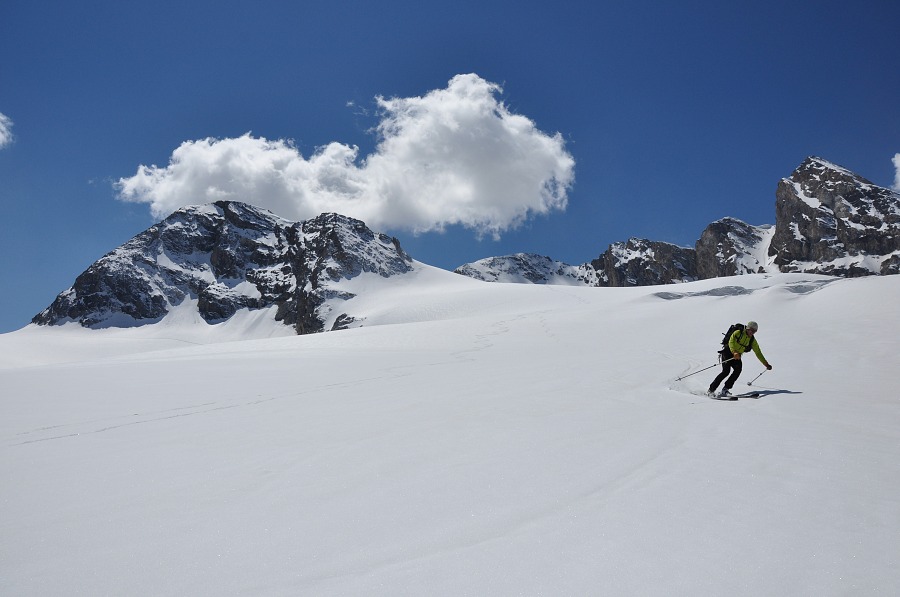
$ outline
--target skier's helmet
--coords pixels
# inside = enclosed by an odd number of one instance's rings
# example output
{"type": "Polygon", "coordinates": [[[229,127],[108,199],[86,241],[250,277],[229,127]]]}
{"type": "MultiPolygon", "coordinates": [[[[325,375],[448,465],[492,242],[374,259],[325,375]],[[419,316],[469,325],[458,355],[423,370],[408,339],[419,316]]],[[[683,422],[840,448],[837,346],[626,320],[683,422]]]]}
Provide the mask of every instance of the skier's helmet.
{"type": "Polygon", "coordinates": [[[753,321],[749,321],[746,325],[747,330],[752,330],[754,333],[758,331],[758,326],[757,322],[753,321]]]}

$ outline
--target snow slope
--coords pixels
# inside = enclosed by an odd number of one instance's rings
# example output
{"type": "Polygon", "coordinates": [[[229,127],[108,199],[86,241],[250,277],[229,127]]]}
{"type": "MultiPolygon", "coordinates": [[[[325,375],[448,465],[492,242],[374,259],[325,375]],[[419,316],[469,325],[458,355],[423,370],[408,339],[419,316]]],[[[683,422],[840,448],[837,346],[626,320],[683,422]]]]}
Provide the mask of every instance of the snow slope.
{"type": "MultiPolygon", "coordinates": [[[[900,591],[898,536],[900,532],[900,405],[897,384],[900,276],[842,279],[800,274],[742,276],[663,287],[595,288],[484,283],[424,266],[403,277],[360,276],[353,311],[365,317],[361,328],[306,336],[277,337],[281,330],[259,311],[219,326],[171,320],[127,331],[29,327],[0,337],[0,595],[897,595],[900,591]],[[714,363],[716,346],[728,323],[753,318],[761,324],[758,339],[774,369],[757,380],[762,397],[723,403],[698,396],[716,373],[715,368],[676,382],[676,378],[714,363]]],[[[764,370],[750,355],[739,387],[764,370]]]]}

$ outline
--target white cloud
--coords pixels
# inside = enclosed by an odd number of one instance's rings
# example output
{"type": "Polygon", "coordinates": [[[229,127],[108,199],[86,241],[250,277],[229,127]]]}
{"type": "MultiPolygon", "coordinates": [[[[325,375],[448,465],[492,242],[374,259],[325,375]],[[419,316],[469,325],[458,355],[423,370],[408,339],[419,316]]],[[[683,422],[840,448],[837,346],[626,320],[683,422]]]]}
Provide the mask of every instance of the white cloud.
{"type": "Polygon", "coordinates": [[[893,190],[900,192],[900,153],[897,153],[893,158],[893,163],[895,167],[895,178],[893,186],[893,190]]]}
{"type": "Polygon", "coordinates": [[[154,217],[162,217],[182,206],[224,199],[246,201],[292,219],[308,219],[324,212],[336,212],[363,220],[374,228],[400,228],[422,232],[459,224],[495,236],[534,215],[566,208],[568,190],[574,181],[574,158],[566,151],[562,137],[541,132],[529,118],[512,113],[496,97],[503,89],[473,74],[455,76],[445,89],[432,91],[421,97],[376,99],[382,117],[377,129],[379,141],[373,154],[359,160],[358,148],[335,142],[317,149],[311,157],[305,159],[290,141],[259,139],[249,134],[236,138],[187,141],[174,151],[167,167],[140,166],[135,175],[116,182],[120,200],[149,203],[154,217]]]}
{"type": "Polygon", "coordinates": [[[11,131],[13,124],[12,120],[4,114],[0,112],[0,150],[11,143],[13,139],[13,135],[11,131]]]}

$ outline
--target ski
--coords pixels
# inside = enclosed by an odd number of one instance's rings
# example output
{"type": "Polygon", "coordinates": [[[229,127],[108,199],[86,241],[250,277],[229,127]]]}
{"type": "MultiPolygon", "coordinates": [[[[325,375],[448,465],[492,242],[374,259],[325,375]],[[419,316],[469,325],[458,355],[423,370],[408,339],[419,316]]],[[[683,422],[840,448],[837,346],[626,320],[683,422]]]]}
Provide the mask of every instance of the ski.
{"type": "Polygon", "coordinates": [[[711,395],[705,392],[690,391],[689,394],[715,400],[728,401],[736,401],[742,398],[758,398],[761,396],[761,392],[750,392],[725,396],[711,395]]]}
{"type": "Polygon", "coordinates": [[[758,392],[748,392],[750,393],[739,394],[735,394],[727,396],[721,396],[715,395],[711,396],[707,395],[709,398],[718,400],[729,401],[735,401],[741,398],[759,398],[761,394],[758,392]]]}

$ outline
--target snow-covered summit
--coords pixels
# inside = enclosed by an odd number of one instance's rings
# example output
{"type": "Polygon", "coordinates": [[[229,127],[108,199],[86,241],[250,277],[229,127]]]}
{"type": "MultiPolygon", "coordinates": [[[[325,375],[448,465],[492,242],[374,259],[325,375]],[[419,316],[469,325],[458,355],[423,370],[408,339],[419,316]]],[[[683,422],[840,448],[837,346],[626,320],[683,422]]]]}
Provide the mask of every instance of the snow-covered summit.
{"type": "Polygon", "coordinates": [[[597,286],[597,271],[585,265],[575,266],[540,255],[524,253],[518,253],[511,255],[488,258],[460,266],[454,272],[479,280],[492,282],[597,286]]]}
{"type": "Polygon", "coordinates": [[[339,310],[342,303],[355,294],[342,288],[342,282],[364,274],[385,277],[407,273],[414,268],[414,261],[402,250],[397,239],[371,231],[363,222],[336,214],[326,214],[304,222],[291,222],[261,209],[239,202],[220,202],[181,209],[95,262],[46,309],[36,316],[32,322],[46,326],[75,321],[86,327],[126,327],[159,322],[177,307],[193,309],[209,324],[227,320],[240,310],[272,309],[274,319],[294,327],[299,334],[349,326],[356,318],[339,310]]]}

